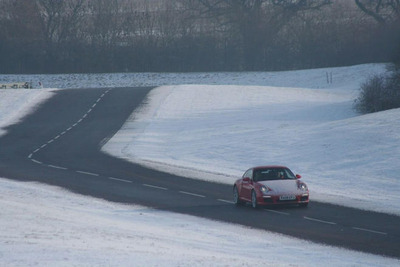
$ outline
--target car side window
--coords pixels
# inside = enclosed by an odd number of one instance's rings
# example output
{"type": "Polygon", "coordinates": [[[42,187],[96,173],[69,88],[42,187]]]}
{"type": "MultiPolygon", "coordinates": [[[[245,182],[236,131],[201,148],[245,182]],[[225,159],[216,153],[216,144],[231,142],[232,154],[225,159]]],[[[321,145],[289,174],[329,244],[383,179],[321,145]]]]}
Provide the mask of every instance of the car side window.
{"type": "Polygon", "coordinates": [[[246,171],[243,176],[242,178],[244,178],[248,177],[252,179],[253,177],[252,178],[253,170],[251,169],[247,171],[246,171]]]}

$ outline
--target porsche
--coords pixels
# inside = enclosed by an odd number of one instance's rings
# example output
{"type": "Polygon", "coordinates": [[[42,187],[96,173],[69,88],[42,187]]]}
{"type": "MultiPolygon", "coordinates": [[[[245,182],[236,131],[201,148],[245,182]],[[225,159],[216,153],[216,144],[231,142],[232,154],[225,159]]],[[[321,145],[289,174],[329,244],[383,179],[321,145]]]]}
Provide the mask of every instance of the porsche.
{"type": "Polygon", "coordinates": [[[252,208],[257,208],[261,206],[279,205],[290,204],[294,204],[305,207],[309,204],[309,190],[307,186],[304,182],[300,181],[301,175],[297,174],[295,176],[290,169],[284,166],[259,166],[248,169],[243,175],[241,179],[236,180],[233,187],[233,202],[237,205],[244,203],[251,203],[252,208]]]}

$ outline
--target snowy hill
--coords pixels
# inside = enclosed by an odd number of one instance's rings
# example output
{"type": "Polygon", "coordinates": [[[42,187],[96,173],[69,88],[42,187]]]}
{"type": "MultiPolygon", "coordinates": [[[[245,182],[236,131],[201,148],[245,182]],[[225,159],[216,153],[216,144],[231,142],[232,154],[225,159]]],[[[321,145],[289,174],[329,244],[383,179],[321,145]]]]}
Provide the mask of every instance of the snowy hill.
{"type": "MultiPolygon", "coordinates": [[[[351,107],[360,83],[370,74],[384,72],[384,65],[369,64],[351,67],[271,73],[149,74],[48,75],[15,76],[0,75],[0,81],[40,79],[46,87],[66,88],[132,86],[178,84],[174,86],[164,86],[153,90],[146,105],[133,116],[105,147],[109,153],[164,170],[229,184],[249,166],[268,163],[283,163],[300,173],[311,188],[312,200],[322,200],[347,205],[350,200],[352,205],[392,213],[399,214],[398,202],[399,144],[399,109],[361,116],[355,113],[351,107]],[[327,84],[326,73],[332,73],[333,83],[327,84]]],[[[0,178],[0,228],[8,230],[0,232],[0,262],[5,266],[30,266],[34,265],[81,266],[255,266],[267,260],[269,265],[290,266],[398,266],[400,260],[317,244],[264,231],[133,205],[123,205],[73,194],[62,189],[35,183],[23,183],[0,178]]],[[[16,122],[53,94],[50,90],[0,90],[0,128],[16,122]]]]}
{"type": "Polygon", "coordinates": [[[316,70],[269,73],[264,75],[276,86],[198,85],[180,85],[159,87],[151,92],[147,105],[132,115],[131,119],[103,149],[113,155],[154,168],[185,176],[231,184],[248,168],[255,165],[278,164],[286,165],[303,176],[310,188],[311,199],[382,212],[399,214],[400,187],[396,173],[400,173],[400,136],[399,109],[363,116],[356,114],[352,107],[358,92],[359,85],[371,72],[384,71],[373,64],[320,71],[316,70]],[[330,84],[321,80],[321,73],[333,73],[339,80],[330,84]]]}

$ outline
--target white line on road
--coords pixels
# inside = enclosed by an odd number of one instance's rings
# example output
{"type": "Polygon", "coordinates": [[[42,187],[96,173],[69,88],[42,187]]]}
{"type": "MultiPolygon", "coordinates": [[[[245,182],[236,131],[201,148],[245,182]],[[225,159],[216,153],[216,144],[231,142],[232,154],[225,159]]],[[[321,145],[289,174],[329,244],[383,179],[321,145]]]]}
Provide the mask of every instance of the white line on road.
{"type": "Polygon", "coordinates": [[[318,222],[332,225],[336,225],[338,223],[327,221],[317,219],[304,216],[303,218],[307,220],[314,221],[314,222],[318,222]]]}
{"type": "Polygon", "coordinates": [[[112,177],[108,177],[109,179],[121,182],[130,183],[132,183],[132,181],[121,179],[112,177]]]}
{"type": "Polygon", "coordinates": [[[143,186],[157,189],[164,190],[168,190],[168,189],[164,187],[154,186],[156,185],[143,184],[143,186]]]}
{"type": "Polygon", "coordinates": [[[204,197],[206,196],[202,195],[193,193],[184,191],[179,191],[179,193],[180,193],[193,196],[198,197],[206,198],[204,197]]]}
{"type": "Polygon", "coordinates": [[[32,161],[38,164],[43,164],[43,163],[34,159],[31,159],[32,161]]]}
{"type": "Polygon", "coordinates": [[[235,203],[232,201],[222,199],[218,199],[216,200],[221,202],[233,204],[235,203]]]}
{"type": "Polygon", "coordinates": [[[95,176],[99,176],[99,174],[92,173],[90,172],[81,171],[77,171],[75,172],[88,175],[95,176]]]}
{"type": "Polygon", "coordinates": [[[67,168],[54,165],[46,165],[49,167],[63,170],[67,170],[67,168]]]}
{"type": "Polygon", "coordinates": [[[286,216],[290,215],[290,213],[278,211],[275,210],[265,209],[265,211],[274,213],[282,215],[286,215],[286,216]]]}
{"type": "Polygon", "coordinates": [[[373,230],[363,228],[355,227],[351,227],[356,230],[368,232],[377,234],[386,235],[387,235],[387,233],[373,230]]]}

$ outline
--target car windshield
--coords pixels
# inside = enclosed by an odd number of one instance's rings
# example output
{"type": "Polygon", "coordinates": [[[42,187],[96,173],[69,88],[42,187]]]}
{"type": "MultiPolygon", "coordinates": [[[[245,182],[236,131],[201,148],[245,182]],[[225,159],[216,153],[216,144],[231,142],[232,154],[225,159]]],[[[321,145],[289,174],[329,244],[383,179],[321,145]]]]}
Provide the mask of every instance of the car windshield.
{"type": "Polygon", "coordinates": [[[295,175],[288,169],[286,168],[265,168],[261,169],[255,169],[253,173],[253,180],[257,182],[260,181],[278,180],[287,179],[296,179],[295,175]]]}

